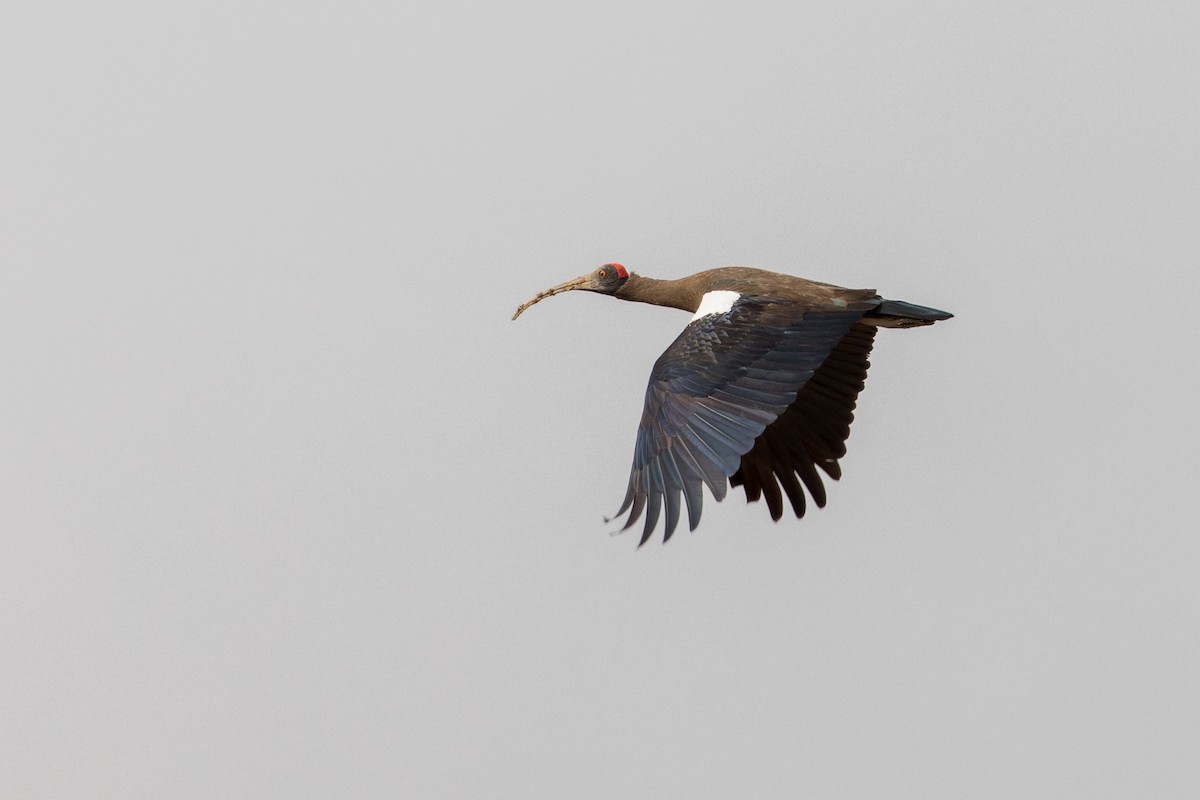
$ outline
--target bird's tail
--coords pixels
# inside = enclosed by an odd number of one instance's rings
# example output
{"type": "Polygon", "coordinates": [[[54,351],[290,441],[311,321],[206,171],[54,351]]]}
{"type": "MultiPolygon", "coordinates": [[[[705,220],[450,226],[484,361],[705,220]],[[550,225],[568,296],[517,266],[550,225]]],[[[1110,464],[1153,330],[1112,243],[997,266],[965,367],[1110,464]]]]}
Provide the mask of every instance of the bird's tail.
{"type": "Polygon", "coordinates": [[[877,307],[871,310],[863,321],[874,324],[880,327],[907,327],[929,325],[935,322],[952,318],[953,314],[943,311],[902,301],[889,300],[883,299],[877,307]]]}

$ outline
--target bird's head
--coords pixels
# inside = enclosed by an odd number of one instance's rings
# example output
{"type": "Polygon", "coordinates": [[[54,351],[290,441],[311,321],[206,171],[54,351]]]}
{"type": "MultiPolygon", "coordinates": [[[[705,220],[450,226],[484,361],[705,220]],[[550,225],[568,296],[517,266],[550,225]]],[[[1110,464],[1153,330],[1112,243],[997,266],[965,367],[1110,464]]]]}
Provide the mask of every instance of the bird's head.
{"type": "Polygon", "coordinates": [[[530,300],[518,307],[512,318],[514,320],[529,307],[545,298],[564,292],[574,290],[583,290],[608,294],[613,294],[619,290],[629,278],[629,274],[620,263],[608,263],[590,273],[565,282],[539,293],[530,300]]]}

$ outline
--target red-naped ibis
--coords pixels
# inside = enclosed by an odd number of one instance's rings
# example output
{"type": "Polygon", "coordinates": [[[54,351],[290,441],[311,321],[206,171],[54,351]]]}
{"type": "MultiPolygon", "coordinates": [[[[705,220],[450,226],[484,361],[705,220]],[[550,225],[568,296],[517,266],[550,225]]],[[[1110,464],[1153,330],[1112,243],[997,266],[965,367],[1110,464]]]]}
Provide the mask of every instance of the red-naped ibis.
{"type": "Polygon", "coordinates": [[[807,510],[802,483],[818,507],[826,506],[826,493],[817,467],[837,481],[858,394],[863,389],[876,329],[923,326],[953,317],[947,312],[881,297],[873,290],[855,290],[753,268],[729,267],[706,270],[682,279],[658,280],[631,273],[618,263],[608,263],[589,273],[541,292],[518,308],[512,319],[540,300],[572,289],[596,292],[626,300],[676,308],[695,314],[680,335],[657,360],[650,375],[626,496],[617,515],[630,511],[622,531],[647,514],[639,547],[649,539],[666,504],[664,543],[672,536],[680,517],[682,493],[691,531],[697,527],[702,511],[702,483],[720,502],[730,485],[743,487],[748,503],[765,497],[773,521],[783,517],[781,486],[798,518],[807,510]]]}

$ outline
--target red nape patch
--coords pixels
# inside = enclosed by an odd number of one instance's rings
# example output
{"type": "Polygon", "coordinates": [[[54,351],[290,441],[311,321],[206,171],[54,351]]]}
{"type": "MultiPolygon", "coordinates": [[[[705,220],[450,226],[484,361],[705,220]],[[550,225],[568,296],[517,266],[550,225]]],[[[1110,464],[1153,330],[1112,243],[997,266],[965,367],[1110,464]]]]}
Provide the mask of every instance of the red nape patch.
{"type": "Polygon", "coordinates": [[[628,273],[623,265],[614,262],[607,265],[614,268],[621,279],[628,279],[629,276],[628,273]]]}

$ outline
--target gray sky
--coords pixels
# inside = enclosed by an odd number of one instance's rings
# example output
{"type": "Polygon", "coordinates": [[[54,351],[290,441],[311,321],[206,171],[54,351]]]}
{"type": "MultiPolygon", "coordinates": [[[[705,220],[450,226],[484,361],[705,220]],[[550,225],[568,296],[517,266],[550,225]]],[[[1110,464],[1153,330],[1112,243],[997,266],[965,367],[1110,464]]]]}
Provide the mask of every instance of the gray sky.
{"type": "Polygon", "coordinates": [[[172,4],[16,3],[0,33],[0,359],[0,796],[18,798],[323,797],[1193,797],[1200,794],[1200,548],[1196,317],[1200,239],[1200,7],[1193,3],[838,3],[756,4],[172,4]],[[881,332],[839,482],[825,510],[773,525],[763,504],[707,503],[700,530],[642,548],[601,522],[622,500],[648,370],[688,316],[576,292],[508,321],[518,302],[610,259],[657,278],[733,263],[775,269],[954,311],[956,319],[927,329],[881,332]]]}

